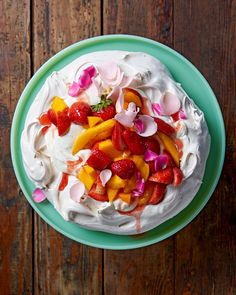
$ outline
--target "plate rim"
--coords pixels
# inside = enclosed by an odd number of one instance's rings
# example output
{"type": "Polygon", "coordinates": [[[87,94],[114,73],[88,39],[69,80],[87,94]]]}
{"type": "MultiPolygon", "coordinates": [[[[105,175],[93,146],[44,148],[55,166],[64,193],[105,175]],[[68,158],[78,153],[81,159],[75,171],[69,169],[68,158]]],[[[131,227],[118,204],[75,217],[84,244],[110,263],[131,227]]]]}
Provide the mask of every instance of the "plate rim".
{"type": "MultiPolygon", "coordinates": [[[[226,138],[224,120],[220,106],[216,97],[210,85],[207,80],[193,63],[191,62],[181,54],[172,48],[157,41],[141,36],[124,34],[110,34],[108,35],[103,35],[85,39],[72,44],[66,47],[47,60],[44,64],[41,65],[27,83],[17,103],[11,125],[10,140],[10,148],[13,167],[18,183],[25,197],[31,206],[44,221],[51,226],[61,234],[77,242],[100,249],[121,250],[135,249],[148,246],[161,241],[172,236],[193,221],[206,205],[211,197],[217,186],[221,175],[224,163],[225,155],[226,138]],[[221,145],[221,150],[219,167],[217,176],[216,176],[207,196],[204,199],[194,213],[185,220],[160,237],[150,237],[147,241],[137,240],[137,244],[126,245],[108,245],[104,246],[98,245],[94,242],[92,242],[76,237],[60,228],[57,224],[53,222],[40,210],[36,207],[31,197],[29,197],[21,179],[20,172],[20,166],[18,168],[16,152],[14,148],[14,137],[17,129],[16,126],[19,119],[18,113],[23,102],[26,101],[28,95],[31,91],[31,89],[36,80],[40,80],[48,69],[56,63],[57,63],[64,54],[70,55],[75,48],[79,47],[92,45],[102,39],[102,41],[106,40],[113,41],[121,38],[127,41],[131,39],[155,45],[176,56],[189,66],[199,77],[201,81],[209,90],[214,101],[217,111],[217,115],[220,119],[220,127],[222,132],[221,145]]],[[[182,212],[181,210],[176,216],[182,212]]]]}

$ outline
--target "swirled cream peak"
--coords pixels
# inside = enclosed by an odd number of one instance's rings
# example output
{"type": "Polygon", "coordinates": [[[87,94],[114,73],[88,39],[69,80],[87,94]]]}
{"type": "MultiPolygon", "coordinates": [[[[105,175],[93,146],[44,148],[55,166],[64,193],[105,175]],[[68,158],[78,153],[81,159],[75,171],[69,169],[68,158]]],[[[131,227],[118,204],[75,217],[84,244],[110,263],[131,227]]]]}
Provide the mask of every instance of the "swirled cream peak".
{"type": "Polygon", "coordinates": [[[45,188],[46,197],[54,206],[64,219],[73,221],[85,228],[125,235],[137,233],[137,218],[141,218],[139,232],[144,232],[153,228],[176,215],[190,203],[199,189],[202,181],[210,145],[210,138],[203,113],[188,96],[177,82],[175,82],[166,68],[160,61],[150,55],[140,52],[112,51],[101,51],[87,54],[78,58],[57,72],[53,72],[47,79],[29,109],[21,139],[21,148],[24,166],[27,174],[37,187],[45,188]],[[71,124],[69,132],[61,138],[56,131],[56,127],[52,124],[46,133],[43,132],[43,126],[39,124],[38,118],[49,109],[55,95],[62,98],[69,107],[77,100],[68,94],[69,85],[78,80],[83,70],[89,66],[94,66],[98,73],[89,87],[80,94],[80,99],[85,99],[91,106],[99,103],[102,94],[115,93],[121,89],[128,87],[135,89],[146,99],[146,107],[150,115],[154,117],[159,117],[153,110],[152,104],[160,104],[162,96],[169,93],[178,97],[182,110],[186,116],[185,120],[174,122],[171,116],[160,116],[164,121],[176,129],[177,139],[181,140],[182,155],[180,165],[184,178],[183,183],[179,186],[168,185],[164,200],[156,205],[148,205],[143,208],[142,212],[133,214],[124,214],[132,211],[137,206],[136,201],[129,205],[120,199],[117,199],[113,202],[99,202],[88,196],[86,189],[83,196],[78,200],[71,198],[71,189],[80,182],[76,176],[78,171],[84,165],[92,151],[88,148],[82,149],[78,154],[72,155],[72,146],[76,138],[84,129],[80,125],[71,124]],[[69,174],[68,183],[64,190],[58,190],[64,173],[69,174]],[[81,159],[76,167],[69,167],[68,163],[77,162],[79,157],[81,159]],[[118,65],[118,70],[113,65],[118,65]],[[69,173],[67,167],[71,168],[69,173]]]}

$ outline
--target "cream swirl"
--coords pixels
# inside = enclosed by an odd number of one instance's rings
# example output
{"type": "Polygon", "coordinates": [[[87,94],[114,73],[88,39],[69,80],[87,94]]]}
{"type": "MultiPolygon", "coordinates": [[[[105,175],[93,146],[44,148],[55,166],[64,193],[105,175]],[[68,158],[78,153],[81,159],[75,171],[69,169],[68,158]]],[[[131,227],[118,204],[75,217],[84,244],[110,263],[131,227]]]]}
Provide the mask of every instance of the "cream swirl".
{"type": "MultiPolygon", "coordinates": [[[[77,202],[70,198],[70,188],[80,181],[74,175],[70,176],[68,186],[62,191],[57,190],[63,173],[67,171],[67,161],[75,161],[79,156],[83,159],[82,166],[90,154],[90,150],[83,150],[73,157],[71,153],[71,148],[76,136],[83,130],[79,125],[72,125],[68,133],[62,137],[58,136],[52,125],[44,137],[42,133],[42,128],[37,119],[42,113],[48,109],[54,96],[58,96],[64,99],[69,106],[75,101],[68,94],[68,85],[77,79],[83,69],[90,65],[94,65],[98,69],[98,74],[94,79],[92,85],[81,95],[92,104],[97,104],[102,91],[112,91],[119,96],[120,89],[127,86],[137,89],[147,100],[147,107],[152,115],[155,116],[150,103],[159,103],[162,96],[167,92],[177,95],[187,118],[182,122],[182,126],[175,126],[178,130],[177,135],[183,143],[181,166],[184,176],[184,180],[181,186],[177,187],[169,185],[164,200],[158,205],[149,205],[144,208],[141,217],[141,233],[153,228],[176,215],[190,203],[199,189],[203,176],[210,145],[210,138],[203,113],[197,107],[184,91],[179,84],[174,81],[165,66],[159,61],[146,53],[119,51],[104,51],[87,54],[77,59],[59,71],[51,74],[37,95],[29,110],[21,138],[21,146],[23,161],[27,174],[36,186],[43,187],[47,186],[46,194],[48,199],[55,207],[65,220],[71,220],[86,228],[109,232],[117,234],[136,234],[136,221],[133,216],[120,214],[118,210],[128,212],[134,208],[135,204],[128,205],[120,200],[117,200],[113,203],[96,201],[85,194],[77,202]],[[104,72],[104,66],[106,62],[110,62],[110,71],[104,72]],[[117,67],[113,67],[114,64],[118,65],[118,72],[117,67]]],[[[171,118],[166,116],[161,118],[174,126],[171,118]]]]}

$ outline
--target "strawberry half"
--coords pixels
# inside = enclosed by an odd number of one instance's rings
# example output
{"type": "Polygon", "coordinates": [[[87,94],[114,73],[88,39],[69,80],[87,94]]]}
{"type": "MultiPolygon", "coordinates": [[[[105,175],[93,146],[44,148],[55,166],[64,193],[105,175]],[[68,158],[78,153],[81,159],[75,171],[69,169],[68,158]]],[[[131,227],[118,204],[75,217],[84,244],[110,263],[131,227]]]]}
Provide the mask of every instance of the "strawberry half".
{"type": "Polygon", "coordinates": [[[66,108],[65,110],[57,113],[57,124],[58,132],[59,136],[61,136],[65,135],[68,131],[70,127],[71,123],[70,119],[68,115],[68,111],[66,108]]]}
{"type": "Polygon", "coordinates": [[[148,202],[148,204],[149,204],[155,205],[161,202],[164,198],[164,197],[166,190],[166,185],[164,185],[166,184],[156,183],[155,188],[154,186],[153,192],[148,202]]]}
{"type": "Polygon", "coordinates": [[[123,139],[122,135],[124,130],[124,127],[120,124],[117,122],[114,127],[112,135],[112,143],[114,147],[118,150],[123,151],[126,147],[126,146],[123,139]]]}
{"type": "Polygon", "coordinates": [[[47,113],[48,118],[52,124],[53,123],[56,127],[57,125],[57,115],[53,109],[49,109],[47,113]]]}
{"type": "Polygon", "coordinates": [[[98,149],[94,149],[91,154],[87,160],[87,164],[94,168],[94,169],[101,170],[105,169],[111,162],[111,158],[107,155],[98,149]]]}
{"type": "Polygon", "coordinates": [[[114,117],[116,113],[116,111],[111,99],[106,99],[106,97],[102,95],[100,103],[97,104],[92,106],[92,112],[93,116],[97,116],[102,118],[104,121],[110,119],[114,117]]]}
{"type": "Polygon", "coordinates": [[[144,140],[144,144],[146,148],[147,149],[148,149],[154,152],[158,155],[159,155],[160,151],[160,146],[158,141],[152,138],[145,138],[144,140]]]}
{"type": "Polygon", "coordinates": [[[88,124],[88,122],[87,115],[88,117],[91,113],[91,108],[87,103],[83,102],[76,102],[72,104],[69,111],[69,116],[72,123],[80,125],[84,125],[88,124]]]}
{"type": "Polygon", "coordinates": [[[176,186],[180,185],[182,182],[183,178],[183,174],[181,170],[179,168],[175,167],[173,169],[174,176],[173,185],[176,186]]]}
{"type": "Polygon", "coordinates": [[[98,201],[105,202],[103,201],[108,201],[108,197],[106,193],[106,189],[100,184],[102,183],[96,183],[98,184],[94,184],[90,191],[88,193],[89,196],[98,201]]]}
{"type": "Polygon", "coordinates": [[[143,155],[145,151],[145,147],[140,136],[135,132],[127,129],[123,132],[123,136],[125,143],[132,154],[136,154],[139,155],[139,154],[143,155]]]}
{"type": "Polygon", "coordinates": [[[154,119],[157,124],[158,130],[166,134],[166,135],[171,136],[174,132],[175,134],[175,129],[171,126],[162,120],[158,118],[154,118],[154,119]]]}
{"type": "Polygon", "coordinates": [[[132,160],[128,159],[121,159],[123,160],[119,160],[112,163],[111,168],[112,172],[117,175],[121,178],[123,179],[127,179],[131,177],[134,174],[135,170],[136,167],[134,162],[132,160]]]}
{"type": "Polygon", "coordinates": [[[173,173],[173,168],[169,167],[166,168],[162,170],[158,171],[150,176],[149,179],[151,181],[160,183],[165,184],[171,184],[173,181],[174,174],[173,173]]]}

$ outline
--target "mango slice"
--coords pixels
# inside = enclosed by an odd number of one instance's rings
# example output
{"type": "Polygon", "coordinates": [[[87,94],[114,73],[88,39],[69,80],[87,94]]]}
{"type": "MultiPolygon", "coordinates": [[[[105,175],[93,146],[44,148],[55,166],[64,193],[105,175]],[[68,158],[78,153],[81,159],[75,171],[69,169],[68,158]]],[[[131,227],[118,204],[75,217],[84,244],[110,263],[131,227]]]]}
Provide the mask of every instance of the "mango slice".
{"type": "Polygon", "coordinates": [[[117,150],[118,149],[115,149],[112,143],[111,139],[107,139],[107,140],[100,142],[98,145],[99,150],[100,150],[109,156],[109,157],[113,159],[117,157],[121,157],[122,156],[122,152],[117,150]]]}
{"type": "Polygon", "coordinates": [[[140,171],[142,178],[144,178],[145,182],[148,179],[150,170],[149,169],[149,165],[143,160],[143,156],[135,155],[134,154],[131,158],[134,162],[138,170],[140,171]]]}
{"type": "Polygon", "coordinates": [[[109,181],[108,180],[107,186],[108,188],[117,189],[124,188],[126,184],[127,181],[123,179],[122,179],[118,176],[117,175],[113,175],[109,181]]]}
{"type": "Polygon", "coordinates": [[[124,193],[130,193],[134,188],[135,190],[136,184],[136,178],[134,174],[130,179],[128,179],[125,187],[124,188],[124,193]]]}
{"type": "Polygon", "coordinates": [[[95,174],[93,174],[93,172],[88,173],[86,172],[86,168],[85,166],[81,168],[77,176],[80,181],[84,183],[85,187],[89,190],[91,189],[97,178],[96,171],[91,167],[89,168],[92,168],[94,170],[95,174]]]}
{"type": "Polygon", "coordinates": [[[67,105],[62,98],[55,96],[51,104],[51,108],[55,111],[54,112],[58,113],[57,112],[65,110],[68,106],[67,105]]]}
{"type": "Polygon", "coordinates": [[[131,193],[120,193],[119,196],[120,199],[125,202],[129,204],[131,203],[131,193]]]}
{"type": "Polygon", "coordinates": [[[177,166],[178,167],[179,167],[179,163],[180,159],[179,158],[179,154],[176,146],[174,142],[170,137],[163,133],[159,131],[157,133],[166,150],[167,150],[172,157],[174,161],[177,166]]]}
{"type": "Polygon", "coordinates": [[[107,189],[107,193],[109,201],[110,202],[114,202],[112,201],[116,198],[119,191],[119,189],[115,189],[109,188],[107,189]]]}
{"type": "Polygon", "coordinates": [[[97,141],[107,138],[108,134],[112,134],[112,130],[116,122],[114,119],[110,119],[108,120],[103,122],[91,128],[89,128],[80,133],[77,137],[73,145],[72,150],[72,154],[74,155],[80,150],[84,148],[87,144],[91,143],[91,141],[96,139],[97,141]],[[106,137],[101,139],[101,135],[105,136],[106,137]]]}
{"type": "Polygon", "coordinates": [[[90,128],[93,127],[99,123],[103,121],[101,117],[93,116],[89,116],[87,117],[88,119],[88,123],[90,128]]]}

